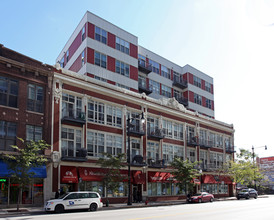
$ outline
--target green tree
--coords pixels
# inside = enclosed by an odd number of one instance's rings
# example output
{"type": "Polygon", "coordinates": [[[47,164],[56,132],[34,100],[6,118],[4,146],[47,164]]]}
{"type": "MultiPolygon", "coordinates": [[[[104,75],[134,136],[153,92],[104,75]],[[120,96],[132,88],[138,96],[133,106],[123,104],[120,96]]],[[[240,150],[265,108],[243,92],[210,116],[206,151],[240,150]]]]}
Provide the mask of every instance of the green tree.
{"type": "Polygon", "coordinates": [[[124,167],[123,163],[125,162],[124,159],[125,154],[118,154],[117,156],[113,156],[112,154],[105,153],[103,154],[105,157],[100,158],[97,162],[104,170],[103,180],[102,178],[103,185],[106,189],[107,190],[106,195],[106,201],[107,199],[106,205],[108,206],[109,203],[108,198],[108,191],[115,192],[117,192],[119,187],[120,182],[124,179],[121,175],[120,170],[123,166],[124,167]]]}
{"type": "Polygon", "coordinates": [[[176,184],[181,192],[184,190],[186,193],[187,191],[187,190],[192,193],[194,186],[194,184],[193,179],[199,177],[200,175],[199,170],[195,168],[198,164],[198,162],[195,162],[193,163],[187,160],[182,160],[181,158],[177,157],[176,157],[171,164],[171,165],[174,169],[174,171],[172,173],[177,182],[176,184]]]}
{"type": "Polygon", "coordinates": [[[2,158],[7,164],[8,168],[10,172],[10,176],[13,181],[19,184],[18,188],[19,192],[17,196],[17,211],[19,211],[20,197],[22,193],[22,189],[26,186],[31,183],[31,178],[36,174],[29,170],[34,167],[39,167],[43,165],[47,162],[47,158],[40,152],[45,149],[46,149],[50,146],[44,140],[36,141],[38,142],[32,141],[26,141],[18,137],[19,142],[18,146],[14,145],[11,146],[15,152],[14,154],[2,154],[2,158]]]}
{"type": "MultiPolygon", "coordinates": [[[[245,149],[240,149],[240,152],[236,154],[237,158],[235,161],[231,161],[230,164],[229,172],[235,182],[240,184],[243,185],[256,188],[254,183],[259,184],[264,180],[263,175],[259,169],[253,161],[253,156],[252,152],[249,151],[245,149]]],[[[255,159],[257,155],[254,155],[255,159]]]]}

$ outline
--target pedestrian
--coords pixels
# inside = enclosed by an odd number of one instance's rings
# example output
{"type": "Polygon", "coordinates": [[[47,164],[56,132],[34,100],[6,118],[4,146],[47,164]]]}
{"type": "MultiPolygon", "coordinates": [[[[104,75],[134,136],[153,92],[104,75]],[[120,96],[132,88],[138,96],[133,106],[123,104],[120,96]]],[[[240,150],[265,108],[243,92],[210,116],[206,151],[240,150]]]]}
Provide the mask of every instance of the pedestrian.
{"type": "Polygon", "coordinates": [[[140,190],[138,190],[137,193],[137,202],[142,202],[142,194],[140,190]]]}
{"type": "Polygon", "coordinates": [[[60,195],[60,189],[58,189],[55,194],[55,199],[58,199],[60,195]]]}
{"type": "Polygon", "coordinates": [[[137,202],[137,192],[136,188],[133,188],[133,202],[137,202]]]}

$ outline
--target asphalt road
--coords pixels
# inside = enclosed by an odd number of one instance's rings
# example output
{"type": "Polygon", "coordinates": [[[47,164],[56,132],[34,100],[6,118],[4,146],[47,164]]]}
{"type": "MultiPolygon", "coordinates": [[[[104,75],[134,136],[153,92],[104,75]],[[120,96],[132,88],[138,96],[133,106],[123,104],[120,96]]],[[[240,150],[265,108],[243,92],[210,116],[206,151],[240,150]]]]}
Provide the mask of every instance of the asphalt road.
{"type": "Polygon", "coordinates": [[[84,219],[101,220],[108,220],[106,219],[117,220],[173,220],[177,219],[192,220],[202,219],[205,220],[241,220],[274,220],[274,196],[270,196],[267,198],[252,199],[246,200],[245,199],[239,200],[225,201],[209,203],[195,204],[191,204],[168,206],[155,207],[137,208],[132,208],[113,210],[90,212],[75,212],[60,214],[47,214],[26,216],[14,217],[9,217],[4,219],[16,220],[14,219],[21,220],[45,220],[56,219],[60,220],[77,219],[86,220],[84,219]]]}

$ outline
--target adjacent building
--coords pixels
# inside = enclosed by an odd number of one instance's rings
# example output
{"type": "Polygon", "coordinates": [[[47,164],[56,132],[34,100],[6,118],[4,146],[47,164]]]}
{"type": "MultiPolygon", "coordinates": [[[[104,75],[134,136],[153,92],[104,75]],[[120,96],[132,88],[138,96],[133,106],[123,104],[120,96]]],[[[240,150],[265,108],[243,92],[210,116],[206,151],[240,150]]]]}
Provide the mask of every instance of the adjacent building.
{"type": "MultiPolygon", "coordinates": [[[[9,145],[18,145],[20,142],[16,139],[19,137],[27,141],[34,140],[34,141],[44,139],[47,143],[51,143],[51,113],[52,99],[51,88],[53,76],[52,67],[14,51],[0,45],[0,154],[15,154],[14,150],[9,145]]],[[[44,204],[44,193],[46,180],[47,176],[46,167],[41,168],[32,170],[35,174],[32,183],[24,189],[20,197],[22,204],[44,204]]],[[[7,169],[7,165],[0,159],[0,182],[1,186],[0,195],[0,205],[7,206],[17,203],[18,183],[13,182],[7,169]]],[[[44,153],[49,157],[51,151],[49,148],[44,153]]]]}
{"type": "Polygon", "coordinates": [[[266,187],[266,192],[271,193],[273,193],[274,191],[274,157],[266,157],[262,158],[257,158],[257,160],[259,163],[260,170],[261,170],[265,177],[265,182],[263,182],[263,186],[266,187]]]}

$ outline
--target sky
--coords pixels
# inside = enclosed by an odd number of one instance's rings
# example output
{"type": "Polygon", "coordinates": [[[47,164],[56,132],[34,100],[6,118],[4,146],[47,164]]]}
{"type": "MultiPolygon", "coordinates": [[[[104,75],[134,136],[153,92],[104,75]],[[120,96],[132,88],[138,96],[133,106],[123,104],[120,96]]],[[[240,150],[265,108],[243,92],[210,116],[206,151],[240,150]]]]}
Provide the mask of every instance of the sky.
{"type": "Polygon", "coordinates": [[[251,150],[254,145],[255,153],[261,157],[274,156],[274,97],[274,68],[273,64],[274,48],[274,0],[114,0],[82,0],[78,1],[66,0],[0,0],[0,43],[9,48],[47,64],[54,65],[57,57],[85,13],[89,11],[138,37],[138,44],[181,66],[188,64],[214,78],[215,119],[234,125],[235,133],[234,145],[236,149],[243,148],[251,150]],[[267,144],[267,151],[263,148],[267,144]]]}

